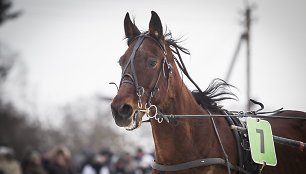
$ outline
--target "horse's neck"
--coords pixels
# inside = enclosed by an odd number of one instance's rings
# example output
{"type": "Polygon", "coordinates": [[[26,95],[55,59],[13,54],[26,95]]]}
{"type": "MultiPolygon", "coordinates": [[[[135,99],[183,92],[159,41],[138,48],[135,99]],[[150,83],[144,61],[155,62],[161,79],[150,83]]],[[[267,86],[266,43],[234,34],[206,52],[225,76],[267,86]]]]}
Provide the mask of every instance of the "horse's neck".
{"type": "MultiPolygon", "coordinates": [[[[211,154],[211,148],[218,145],[215,139],[215,134],[212,127],[211,120],[207,118],[208,119],[182,119],[177,121],[179,121],[178,125],[166,123],[167,122],[159,123],[152,121],[151,123],[156,152],[157,162],[166,164],[164,163],[172,164],[185,162],[191,160],[195,160],[195,158],[199,158],[208,157],[216,154],[211,154]]],[[[168,106],[168,108],[161,110],[165,114],[186,114],[184,115],[193,114],[207,114],[207,112],[200,107],[196,102],[187,87],[183,85],[183,87],[179,89],[181,90],[176,92],[175,97],[172,98],[172,104],[168,106]]]]}

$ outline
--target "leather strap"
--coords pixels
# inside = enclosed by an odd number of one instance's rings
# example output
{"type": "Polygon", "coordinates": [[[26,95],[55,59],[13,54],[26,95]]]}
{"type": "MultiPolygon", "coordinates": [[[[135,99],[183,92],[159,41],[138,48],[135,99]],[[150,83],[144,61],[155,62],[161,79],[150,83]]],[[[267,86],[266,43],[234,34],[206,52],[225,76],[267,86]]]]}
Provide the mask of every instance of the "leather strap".
{"type": "Polygon", "coordinates": [[[120,87],[123,83],[127,83],[131,85],[135,86],[136,94],[138,97],[138,109],[140,109],[141,103],[140,105],[141,99],[141,98],[145,93],[148,97],[148,99],[146,104],[151,105],[151,101],[154,96],[159,90],[157,86],[159,82],[162,72],[162,70],[165,77],[164,67],[167,62],[168,71],[169,69],[171,72],[171,66],[168,62],[166,58],[166,53],[165,46],[160,43],[159,41],[152,37],[146,32],[136,37],[137,39],[127,63],[124,67],[122,72],[122,76],[120,82],[120,87]],[[140,85],[139,85],[137,76],[136,72],[136,68],[134,63],[138,49],[139,49],[146,37],[152,40],[160,47],[163,52],[164,56],[164,59],[159,71],[156,81],[153,87],[150,92],[151,93],[146,93],[145,89],[140,85]],[[127,71],[128,66],[130,66],[130,73],[125,71],[127,71]]]}
{"type": "Polygon", "coordinates": [[[137,51],[140,46],[144,40],[144,37],[140,37],[137,41],[134,47],[133,48],[132,54],[130,55],[129,59],[122,72],[122,77],[120,85],[124,82],[127,82],[127,80],[123,81],[123,79],[126,75],[125,73],[127,69],[127,68],[131,63],[131,68],[132,74],[131,74],[133,81],[134,86],[135,84],[136,90],[137,91],[139,87],[138,80],[136,75],[136,71],[134,65],[134,61],[136,54],[137,51]]]}
{"type": "MultiPolygon", "coordinates": [[[[152,168],[159,171],[169,172],[173,172],[183,170],[199,167],[204,166],[216,165],[220,165],[227,166],[227,164],[225,160],[221,158],[205,158],[207,159],[202,159],[191,161],[184,163],[177,164],[173,165],[165,165],[159,164],[155,162],[152,163],[152,168]]],[[[229,164],[230,168],[237,171],[242,172],[246,174],[250,174],[250,173],[239,167],[234,167],[230,162],[229,164]]]]}

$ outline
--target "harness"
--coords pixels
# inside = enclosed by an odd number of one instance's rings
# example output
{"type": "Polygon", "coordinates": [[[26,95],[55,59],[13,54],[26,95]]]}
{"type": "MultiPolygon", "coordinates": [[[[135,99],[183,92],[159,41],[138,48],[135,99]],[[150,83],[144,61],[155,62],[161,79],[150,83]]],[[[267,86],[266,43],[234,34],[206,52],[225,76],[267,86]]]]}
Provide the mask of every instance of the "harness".
{"type": "MultiPolygon", "coordinates": [[[[211,118],[214,128],[217,137],[224,155],[225,159],[221,158],[210,158],[200,159],[188,162],[178,164],[174,165],[167,165],[159,164],[154,161],[151,168],[161,171],[174,171],[172,172],[183,170],[199,167],[214,165],[219,165],[227,167],[227,172],[231,174],[231,170],[234,170],[241,174],[255,174],[259,173],[260,169],[260,165],[254,163],[251,157],[248,140],[247,136],[236,129],[232,129],[235,139],[237,152],[238,166],[235,166],[229,162],[228,157],[225,151],[223,146],[216,126],[214,122],[213,118],[211,118]]],[[[223,110],[224,115],[165,115],[159,115],[156,117],[165,117],[170,119],[185,118],[192,118],[215,117],[224,117],[227,121],[230,126],[236,126],[246,128],[246,125],[241,122],[238,118],[238,115],[226,110],[223,110]]]]}
{"type": "MultiPolygon", "coordinates": [[[[170,119],[189,118],[219,117],[224,117],[228,122],[233,132],[236,141],[236,145],[238,160],[238,166],[236,167],[229,163],[226,163],[226,160],[219,158],[213,158],[201,159],[189,162],[179,164],[175,165],[162,165],[155,162],[153,163],[152,168],[162,171],[175,171],[188,169],[196,167],[206,166],[211,165],[218,165],[229,166],[231,170],[235,170],[240,173],[259,174],[265,165],[260,165],[253,162],[250,151],[248,136],[246,133],[247,130],[246,123],[237,118],[241,118],[251,117],[264,118],[292,119],[306,120],[306,118],[302,117],[276,116],[276,114],[283,112],[283,108],[274,111],[268,112],[259,112],[265,107],[260,103],[251,99],[252,102],[261,106],[261,110],[246,112],[242,112],[222,110],[224,115],[159,115],[156,117],[165,117],[170,119]]],[[[306,143],[286,138],[275,136],[273,136],[275,143],[283,144],[297,149],[303,152],[306,150],[306,143]]]]}
{"type": "MultiPolygon", "coordinates": [[[[225,117],[230,126],[237,126],[245,130],[245,125],[240,122],[237,117],[242,116],[247,116],[247,114],[259,117],[267,117],[264,115],[256,115],[259,111],[250,112],[246,114],[238,112],[230,112],[223,109],[223,115],[202,115],[165,115],[158,111],[157,107],[151,103],[153,98],[159,90],[158,86],[162,72],[166,80],[167,78],[165,67],[170,75],[172,72],[172,65],[167,61],[166,57],[167,53],[164,45],[163,45],[158,41],[147,33],[143,33],[135,38],[137,40],[134,46],[131,54],[122,72],[122,76],[120,82],[120,86],[125,83],[132,85],[135,87],[137,97],[137,113],[134,117],[139,117],[141,111],[146,114],[151,119],[155,119],[159,124],[164,120],[170,123],[170,119],[181,118],[191,118],[210,117],[212,122],[215,133],[224,156],[224,158],[211,158],[201,159],[173,165],[165,165],[154,162],[152,165],[153,169],[161,171],[177,171],[204,166],[217,165],[221,165],[227,167],[227,172],[230,174],[232,169],[238,172],[238,173],[251,174],[260,172],[259,165],[252,162],[249,149],[248,148],[248,141],[246,135],[236,129],[233,129],[233,133],[236,141],[237,154],[238,158],[238,167],[231,164],[221,141],[218,130],[214,121],[214,117],[225,117]],[[163,61],[159,70],[159,72],[153,87],[148,90],[148,93],[145,88],[139,84],[136,72],[135,63],[136,53],[146,38],[153,40],[163,51],[163,61]],[[142,98],[145,94],[147,96],[147,100],[143,109],[142,98]],[[130,64],[130,73],[126,71],[130,64]]],[[[196,87],[201,93],[202,91],[189,75],[180,55],[178,45],[172,45],[175,49],[173,52],[178,55],[179,60],[174,57],[174,59],[181,70],[196,87]]],[[[255,104],[259,104],[263,110],[263,106],[260,102],[253,101],[255,104]]],[[[274,118],[286,118],[285,116],[277,117],[279,116],[274,116],[274,118]]],[[[282,110],[278,110],[270,113],[278,112],[282,110]]],[[[273,115],[268,116],[273,118],[273,115]]]]}
{"type": "MultiPolygon", "coordinates": [[[[164,76],[166,79],[165,65],[170,74],[172,70],[172,65],[167,61],[166,57],[167,53],[166,54],[165,46],[163,45],[154,38],[149,35],[147,32],[136,37],[137,40],[133,48],[132,53],[129,58],[127,63],[124,68],[122,72],[122,78],[121,76],[120,87],[123,83],[127,83],[132,85],[135,86],[137,98],[137,110],[138,114],[140,112],[151,113],[151,111],[157,111],[157,107],[156,106],[151,104],[153,98],[157,93],[159,90],[158,85],[162,72],[164,76]],[[135,60],[136,54],[139,48],[142,45],[143,41],[147,38],[152,40],[163,50],[163,54],[164,58],[160,69],[154,85],[149,92],[150,93],[147,93],[143,86],[139,85],[138,79],[136,74],[136,70],[134,62],[135,60]],[[145,94],[148,98],[146,102],[145,107],[143,108],[141,100],[145,94]],[[131,73],[127,73],[127,69],[130,64],[131,73]]],[[[155,115],[149,116],[148,114],[149,117],[154,118],[157,114],[156,112],[155,115]]],[[[161,119],[157,119],[160,124],[163,120],[161,119]]]]}
{"type": "MultiPolygon", "coordinates": [[[[135,38],[137,40],[134,46],[131,54],[128,61],[123,69],[120,84],[120,86],[125,83],[127,83],[134,86],[136,91],[137,99],[137,114],[134,115],[138,117],[140,112],[144,112],[148,117],[157,120],[160,124],[164,119],[169,122],[168,118],[159,112],[156,106],[151,104],[152,99],[156,94],[159,90],[158,85],[162,71],[166,79],[165,66],[166,64],[170,74],[172,72],[172,68],[171,64],[167,62],[166,56],[167,54],[164,46],[154,38],[150,36],[146,33],[144,33],[135,38]],[[146,38],[153,40],[163,50],[164,56],[163,62],[158,74],[155,84],[151,89],[149,93],[146,92],[143,86],[140,86],[138,80],[136,73],[135,64],[134,65],[136,55],[138,50],[146,38]],[[143,110],[142,101],[142,97],[146,94],[148,98],[145,105],[145,107],[143,110]],[[130,64],[131,73],[127,73],[127,69],[130,64]]],[[[212,123],[214,127],[215,132],[224,155],[225,159],[219,158],[210,158],[197,160],[175,165],[168,166],[155,163],[152,166],[152,168],[157,170],[164,171],[178,171],[201,166],[216,165],[222,165],[227,167],[228,174],[232,170],[234,170],[248,174],[250,174],[242,168],[237,166],[232,165],[229,161],[220,138],[218,131],[213,118],[211,118],[212,123]]],[[[185,75],[195,84],[197,88],[201,91],[201,90],[190,77],[183,63],[180,63],[176,58],[175,60],[176,62],[182,70],[185,75]]],[[[181,57],[179,51],[177,47],[175,47],[177,53],[181,62],[182,62],[181,57]]]]}
{"type": "MultiPolygon", "coordinates": [[[[228,165],[226,161],[224,159],[220,158],[208,158],[204,159],[201,159],[188,162],[175,165],[162,165],[155,162],[153,162],[152,167],[153,169],[161,171],[170,172],[174,172],[198,167],[214,165],[221,165],[227,167],[228,165]]],[[[240,167],[233,166],[232,164],[229,164],[230,169],[238,171],[243,173],[250,174],[250,173],[240,167]]]]}

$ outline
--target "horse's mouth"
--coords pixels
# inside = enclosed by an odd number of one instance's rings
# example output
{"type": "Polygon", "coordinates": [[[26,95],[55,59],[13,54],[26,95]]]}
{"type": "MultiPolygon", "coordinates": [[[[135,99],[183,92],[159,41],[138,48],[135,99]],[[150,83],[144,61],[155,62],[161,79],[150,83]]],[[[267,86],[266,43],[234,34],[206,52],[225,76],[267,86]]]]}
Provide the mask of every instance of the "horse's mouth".
{"type": "Polygon", "coordinates": [[[131,131],[141,126],[142,120],[142,118],[144,115],[145,114],[138,109],[130,105],[123,106],[122,108],[121,108],[114,104],[112,104],[111,107],[112,115],[115,121],[116,125],[120,127],[124,127],[126,130],[131,131]],[[130,106],[126,108],[123,108],[127,106],[130,106]]]}
{"type": "Polygon", "coordinates": [[[124,128],[129,131],[130,131],[134,130],[139,127],[140,127],[142,122],[141,119],[140,112],[136,111],[135,111],[132,117],[131,123],[126,127],[124,128]]]}

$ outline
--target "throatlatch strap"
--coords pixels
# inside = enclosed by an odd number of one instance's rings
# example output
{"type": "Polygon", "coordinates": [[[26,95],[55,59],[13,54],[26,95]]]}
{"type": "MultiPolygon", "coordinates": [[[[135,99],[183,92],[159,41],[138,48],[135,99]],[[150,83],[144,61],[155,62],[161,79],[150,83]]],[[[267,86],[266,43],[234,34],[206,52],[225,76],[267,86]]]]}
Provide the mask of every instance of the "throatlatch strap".
{"type": "MultiPolygon", "coordinates": [[[[155,162],[152,163],[152,168],[159,171],[169,172],[173,172],[183,170],[194,168],[202,166],[216,165],[220,165],[227,166],[227,164],[225,160],[221,158],[208,158],[206,159],[201,159],[188,162],[174,165],[165,165],[159,164],[155,162]]],[[[250,173],[239,167],[234,167],[230,162],[229,165],[232,170],[236,170],[240,172],[242,172],[246,174],[250,174],[250,173]]]]}

